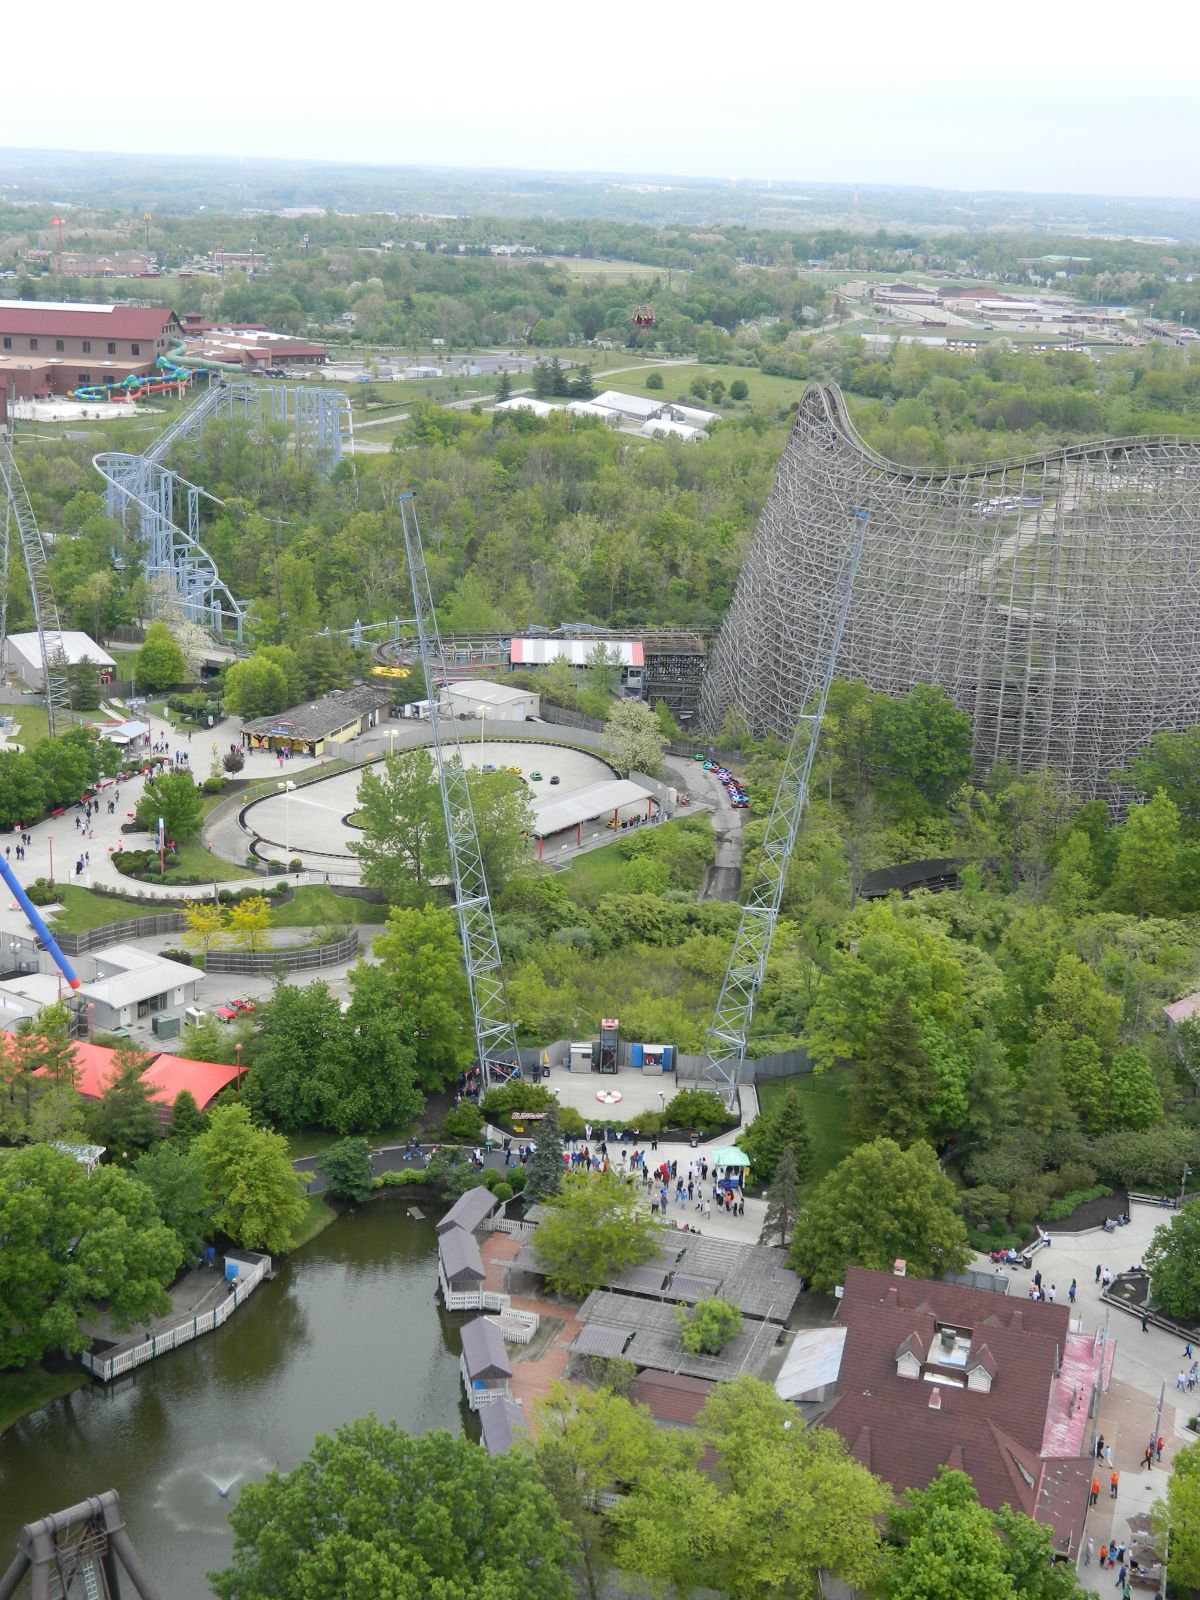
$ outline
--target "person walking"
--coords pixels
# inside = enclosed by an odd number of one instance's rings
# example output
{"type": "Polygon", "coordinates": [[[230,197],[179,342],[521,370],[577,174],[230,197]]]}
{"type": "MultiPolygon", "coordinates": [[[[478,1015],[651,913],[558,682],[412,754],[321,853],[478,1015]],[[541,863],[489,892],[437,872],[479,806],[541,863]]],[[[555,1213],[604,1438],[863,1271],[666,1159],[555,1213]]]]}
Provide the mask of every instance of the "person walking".
{"type": "Polygon", "coordinates": [[[1077,1281],[1073,1278],[1070,1284],[1068,1292],[1069,1300],[1070,1304],[1074,1304],[1076,1299],[1077,1287],[1077,1281]]]}
{"type": "Polygon", "coordinates": [[[1102,1571],[1106,1565],[1107,1555],[1108,1553],[1106,1544],[1102,1542],[1100,1546],[1099,1555],[1099,1567],[1102,1571]]]}
{"type": "Polygon", "coordinates": [[[1098,1438],[1095,1453],[1097,1459],[1103,1458],[1105,1453],[1105,1436],[1101,1433],[1098,1438]]]}
{"type": "Polygon", "coordinates": [[[1090,1536],[1086,1543],[1084,1554],[1084,1567],[1090,1566],[1095,1550],[1094,1541],[1090,1536]]]}
{"type": "MultiPolygon", "coordinates": [[[[1090,1487],[1090,1497],[1089,1504],[1093,1506],[1097,1504],[1100,1487],[1098,1476],[1093,1475],[1090,1487]]],[[[1149,1450],[1146,1455],[1149,1456],[1149,1450]]]]}
{"type": "Polygon", "coordinates": [[[1119,1475],[1115,1467],[1111,1474],[1110,1483],[1110,1498],[1116,1500],[1118,1496],[1118,1487],[1119,1475]]]}
{"type": "Polygon", "coordinates": [[[1150,1317],[1148,1313],[1143,1313],[1141,1317],[1141,1325],[1143,1333],[1148,1332],[1150,1317]]]}
{"type": "Polygon", "coordinates": [[[1154,1450],[1153,1445],[1148,1445],[1144,1453],[1142,1466],[1148,1469],[1152,1467],[1154,1456],[1154,1450]]]}
{"type": "Polygon", "coordinates": [[[1097,1263],[1095,1270],[1095,1280],[1096,1286],[1100,1284],[1102,1272],[1102,1266],[1097,1263]]]}
{"type": "Polygon", "coordinates": [[[1164,1444],[1163,1436],[1159,1435],[1156,1441],[1156,1458],[1161,1463],[1164,1444]]]}
{"type": "Polygon", "coordinates": [[[1181,1391],[1186,1391],[1186,1373],[1182,1368],[1177,1375],[1177,1389],[1181,1391]]]}
{"type": "Polygon", "coordinates": [[[1119,1569],[1115,1587],[1124,1588],[1127,1568],[1123,1562],[1119,1569]]]}

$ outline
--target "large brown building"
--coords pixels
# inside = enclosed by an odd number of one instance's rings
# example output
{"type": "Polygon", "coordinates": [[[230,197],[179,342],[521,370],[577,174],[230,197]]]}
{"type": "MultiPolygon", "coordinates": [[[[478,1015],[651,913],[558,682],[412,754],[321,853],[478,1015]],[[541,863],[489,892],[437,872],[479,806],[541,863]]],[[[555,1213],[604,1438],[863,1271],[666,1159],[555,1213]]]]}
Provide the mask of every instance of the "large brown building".
{"type": "Polygon", "coordinates": [[[1067,1557],[1078,1551],[1093,1464],[1085,1446],[1098,1388],[1105,1379],[1105,1350],[1089,1335],[1072,1331],[1070,1306],[1014,1299],[1001,1293],[849,1267],[837,1320],[845,1331],[834,1401],[819,1419],[842,1435],[853,1456],[900,1492],[928,1485],[942,1462],[970,1474],[983,1505],[996,1509],[1006,1503],[1051,1527],[1055,1551],[1067,1557]]]}
{"type": "Polygon", "coordinates": [[[165,354],[182,338],[182,328],[173,310],[154,307],[0,300],[0,360],[7,369],[29,373],[37,393],[62,394],[84,385],[108,383],[134,373],[152,372],[158,356],[165,354]]]}

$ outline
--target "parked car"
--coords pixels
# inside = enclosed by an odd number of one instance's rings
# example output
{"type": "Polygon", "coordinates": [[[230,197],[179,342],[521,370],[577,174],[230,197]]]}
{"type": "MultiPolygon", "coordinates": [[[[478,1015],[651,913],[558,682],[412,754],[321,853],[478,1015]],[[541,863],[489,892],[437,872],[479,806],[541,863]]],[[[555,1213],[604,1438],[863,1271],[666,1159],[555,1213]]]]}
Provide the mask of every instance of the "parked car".
{"type": "Polygon", "coordinates": [[[227,1004],[214,1008],[213,1015],[223,1022],[228,1023],[238,1019],[241,1015],[240,1011],[231,1005],[227,1004]]]}
{"type": "Polygon", "coordinates": [[[552,785],[557,785],[560,783],[560,779],[558,775],[551,775],[548,782],[552,785]]]}

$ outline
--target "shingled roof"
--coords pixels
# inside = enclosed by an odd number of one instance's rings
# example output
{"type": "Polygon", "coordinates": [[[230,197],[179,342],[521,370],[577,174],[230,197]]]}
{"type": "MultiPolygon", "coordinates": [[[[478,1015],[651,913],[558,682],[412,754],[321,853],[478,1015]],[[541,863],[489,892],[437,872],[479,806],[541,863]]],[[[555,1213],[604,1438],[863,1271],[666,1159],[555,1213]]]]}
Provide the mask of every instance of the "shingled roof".
{"type": "Polygon", "coordinates": [[[1024,1301],[1018,1307],[977,1290],[852,1267],[847,1269],[838,1319],[847,1327],[835,1402],[820,1420],[840,1433],[854,1456],[899,1491],[928,1484],[942,1463],[951,1462],[970,1474],[983,1504],[996,1509],[1006,1503],[1051,1525],[1057,1549],[1065,1549],[1081,1527],[1091,1469],[1090,1457],[1052,1459],[1042,1455],[1047,1416],[1070,1328],[1068,1306],[1024,1301]],[[896,1366],[902,1355],[914,1355],[924,1371],[917,1377],[902,1376],[896,1366]],[[941,1330],[955,1330],[954,1352],[941,1345],[941,1330]],[[971,1380],[979,1371],[988,1375],[981,1384],[971,1380]]]}

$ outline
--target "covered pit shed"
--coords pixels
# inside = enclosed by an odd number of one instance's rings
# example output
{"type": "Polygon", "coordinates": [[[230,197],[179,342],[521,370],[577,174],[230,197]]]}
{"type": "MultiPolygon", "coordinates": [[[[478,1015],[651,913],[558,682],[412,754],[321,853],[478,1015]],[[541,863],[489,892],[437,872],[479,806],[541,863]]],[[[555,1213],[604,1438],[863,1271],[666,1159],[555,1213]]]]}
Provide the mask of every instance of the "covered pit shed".
{"type": "Polygon", "coordinates": [[[455,1227],[472,1233],[495,1212],[499,1204],[491,1190],[482,1184],[465,1191],[438,1222],[435,1227],[439,1235],[455,1227]]]}
{"type": "Polygon", "coordinates": [[[647,789],[627,779],[613,779],[592,784],[561,797],[554,796],[534,800],[532,806],[534,821],[533,835],[537,839],[539,860],[542,855],[544,840],[574,830],[576,844],[582,843],[582,828],[587,823],[612,821],[618,826],[633,818],[652,819],[657,812],[658,803],[647,789]]]}
{"type": "Polygon", "coordinates": [[[449,1309],[451,1295],[480,1289],[486,1275],[478,1244],[474,1235],[459,1227],[451,1227],[438,1235],[438,1260],[439,1282],[449,1309]]]}
{"type": "MultiPolygon", "coordinates": [[[[45,640],[47,654],[52,663],[56,658],[65,661],[67,666],[77,666],[86,660],[92,663],[103,676],[112,674],[115,667],[114,659],[86,634],[78,631],[65,630],[60,632],[47,632],[45,640]]],[[[31,690],[44,689],[44,672],[39,635],[35,631],[9,634],[6,643],[6,665],[8,672],[31,690]]]]}

